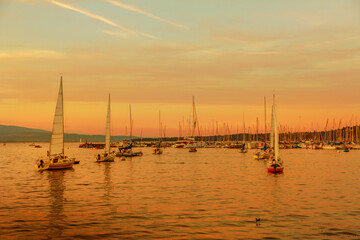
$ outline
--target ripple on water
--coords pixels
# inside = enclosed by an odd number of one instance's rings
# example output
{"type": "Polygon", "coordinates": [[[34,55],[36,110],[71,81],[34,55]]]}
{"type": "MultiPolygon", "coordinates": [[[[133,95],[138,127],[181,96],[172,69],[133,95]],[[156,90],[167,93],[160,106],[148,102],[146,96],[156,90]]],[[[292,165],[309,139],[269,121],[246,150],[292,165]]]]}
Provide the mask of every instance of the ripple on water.
{"type": "Polygon", "coordinates": [[[253,151],[246,154],[239,154],[236,150],[202,149],[195,155],[178,149],[166,149],[165,155],[154,158],[150,149],[143,148],[144,156],[123,162],[118,159],[109,164],[96,164],[92,158],[100,151],[92,149],[79,149],[77,144],[70,144],[69,153],[77,156],[82,162],[71,171],[36,172],[26,156],[34,155],[34,149],[20,144],[8,144],[5,155],[16,156],[17,166],[11,164],[0,154],[0,181],[1,202],[0,207],[0,233],[7,238],[32,239],[151,239],[296,239],[333,239],[337,238],[354,239],[359,238],[360,212],[357,202],[360,197],[360,193],[356,187],[360,185],[357,171],[345,171],[341,175],[334,171],[341,157],[349,169],[360,169],[360,152],[354,152],[355,157],[350,158],[346,155],[336,155],[323,151],[299,150],[282,150],[282,157],[286,163],[286,174],[278,175],[268,174],[264,162],[255,161],[252,157],[253,151]],[[255,218],[262,218],[257,224],[255,218]]]}

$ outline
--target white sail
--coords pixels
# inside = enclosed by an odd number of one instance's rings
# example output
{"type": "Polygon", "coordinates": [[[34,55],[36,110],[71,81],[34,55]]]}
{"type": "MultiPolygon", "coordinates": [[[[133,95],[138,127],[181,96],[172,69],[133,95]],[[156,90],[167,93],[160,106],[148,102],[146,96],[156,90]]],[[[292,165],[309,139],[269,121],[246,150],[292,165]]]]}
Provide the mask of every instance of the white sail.
{"type": "Polygon", "coordinates": [[[273,104],[271,114],[271,124],[270,139],[270,148],[273,149],[274,149],[274,102],[273,104]]]}
{"type": "Polygon", "coordinates": [[[105,153],[110,153],[110,93],[109,96],[108,105],[107,114],[106,127],[106,131],[105,148],[105,153]]]}
{"type": "Polygon", "coordinates": [[[64,154],[64,125],[63,104],[63,91],[62,78],[61,76],[60,85],[55,113],[53,122],[53,126],[50,145],[49,151],[50,155],[64,154]]]}
{"type": "Polygon", "coordinates": [[[279,153],[279,137],[277,121],[277,120],[276,103],[274,103],[274,114],[273,112],[274,116],[274,143],[275,155],[275,159],[277,162],[280,158],[279,153]]]}

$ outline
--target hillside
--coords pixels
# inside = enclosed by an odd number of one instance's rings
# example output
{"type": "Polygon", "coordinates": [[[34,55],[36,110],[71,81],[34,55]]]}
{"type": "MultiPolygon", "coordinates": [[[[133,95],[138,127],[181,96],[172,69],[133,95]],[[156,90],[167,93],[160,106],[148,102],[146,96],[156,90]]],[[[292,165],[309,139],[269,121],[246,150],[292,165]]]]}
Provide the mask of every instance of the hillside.
{"type": "MultiPolygon", "coordinates": [[[[50,142],[51,132],[45,130],[37,129],[14,126],[0,125],[0,142],[50,142]]],[[[85,135],[81,134],[65,133],[65,142],[79,142],[80,140],[84,141],[86,140],[92,142],[105,142],[105,135],[85,135]]],[[[121,141],[125,139],[125,136],[112,136],[111,139],[113,141],[121,141]]]]}

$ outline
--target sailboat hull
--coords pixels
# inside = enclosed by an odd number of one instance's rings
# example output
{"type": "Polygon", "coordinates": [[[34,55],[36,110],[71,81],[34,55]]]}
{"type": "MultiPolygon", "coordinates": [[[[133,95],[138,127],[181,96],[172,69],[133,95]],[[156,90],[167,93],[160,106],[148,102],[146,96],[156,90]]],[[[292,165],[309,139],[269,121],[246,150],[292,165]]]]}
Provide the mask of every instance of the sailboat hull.
{"type": "Polygon", "coordinates": [[[284,169],[283,167],[276,168],[270,167],[268,167],[268,172],[275,173],[282,173],[284,169]]]}
{"type": "Polygon", "coordinates": [[[253,154],[254,159],[259,159],[257,160],[262,159],[268,159],[270,156],[271,155],[265,152],[259,152],[257,153],[254,155],[253,154]]]}
{"type": "Polygon", "coordinates": [[[95,158],[96,162],[113,162],[115,158],[115,155],[113,154],[100,154],[96,157],[95,158]]]}
{"type": "Polygon", "coordinates": [[[163,150],[159,148],[157,148],[153,150],[152,154],[154,154],[158,155],[163,153],[163,150]]]}
{"type": "Polygon", "coordinates": [[[56,170],[67,169],[72,168],[75,160],[75,158],[69,158],[65,157],[67,158],[52,158],[45,160],[41,160],[43,159],[38,160],[35,166],[38,170],[56,170]]]}

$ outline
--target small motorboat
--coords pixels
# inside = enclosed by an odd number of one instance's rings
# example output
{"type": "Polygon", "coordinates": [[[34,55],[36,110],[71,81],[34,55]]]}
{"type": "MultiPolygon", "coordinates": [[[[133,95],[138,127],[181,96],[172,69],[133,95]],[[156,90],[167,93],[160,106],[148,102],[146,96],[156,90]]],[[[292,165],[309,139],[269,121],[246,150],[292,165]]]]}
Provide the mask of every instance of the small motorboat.
{"type": "Polygon", "coordinates": [[[143,156],[143,153],[141,151],[135,152],[131,150],[127,151],[126,151],[122,153],[122,156],[127,157],[143,156]]]}
{"type": "Polygon", "coordinates": [[[190,147],[189,152],[197,152],[197,149],[195,148],[191,148],[190,147]]]}
{"type": "Polygon", "coordinates": [[[34,145],[34,148],[42,148],[42,146],[38,145],[34,145]]]}

